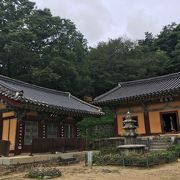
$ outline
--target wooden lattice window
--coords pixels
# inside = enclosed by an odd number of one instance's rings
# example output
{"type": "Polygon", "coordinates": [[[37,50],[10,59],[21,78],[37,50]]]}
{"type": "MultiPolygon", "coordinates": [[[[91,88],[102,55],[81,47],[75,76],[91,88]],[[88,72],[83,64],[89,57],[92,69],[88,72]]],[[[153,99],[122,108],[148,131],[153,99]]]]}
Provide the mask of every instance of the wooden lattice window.
{"type": "Polygon", "coordinates": [[[26,145],[31,145],[32,143],[32,139],[38,137],[38,122],[36,121],[25,121],[25,128],[24,143],[26,145]]]}

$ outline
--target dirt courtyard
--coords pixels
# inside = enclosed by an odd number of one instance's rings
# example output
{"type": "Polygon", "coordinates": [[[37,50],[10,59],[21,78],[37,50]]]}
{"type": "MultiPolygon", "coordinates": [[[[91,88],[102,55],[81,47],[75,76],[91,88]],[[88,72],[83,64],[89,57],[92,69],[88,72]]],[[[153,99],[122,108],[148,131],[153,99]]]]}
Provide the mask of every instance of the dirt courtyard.
{"type": "MultiPolygon", "coordinates": [[[[62,173],[62,176],[55,179],[64,180],[179,180],[180,178],[180,162],[175,162],[177,163],[166,164],[161,166],[157,166],[153,168],[148,169],[136,168],[125,167],[109,166],[93,166],[92,168],[86,167],[85,167],[83,163],[80,163],[76,165],[64,166],[55,167],[60,169],[62,173]]],[[[24,177],[26,173],[24,172],[22,173],[14,173],[10,175],[10,174],[6,176],[0,176],[0,180],[7,180],[14,179],[19,180],[26,179],[28,178],[24,178],[24,177]]]]}

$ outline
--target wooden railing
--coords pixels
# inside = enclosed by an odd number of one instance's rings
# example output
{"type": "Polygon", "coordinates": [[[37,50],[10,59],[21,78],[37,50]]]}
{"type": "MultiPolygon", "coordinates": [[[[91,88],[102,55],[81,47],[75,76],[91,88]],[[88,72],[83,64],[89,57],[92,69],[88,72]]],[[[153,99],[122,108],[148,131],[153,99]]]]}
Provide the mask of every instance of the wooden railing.
{"type": "Polygon", "coordinates": [[[76,150],[81,151],[86,149],[86,140],[81,138],[34,138],[32,142],[32,148],[31,153],[38,153],[53,152],[51,153],[58,152],[64,152],[68,150],[76,150]]]}

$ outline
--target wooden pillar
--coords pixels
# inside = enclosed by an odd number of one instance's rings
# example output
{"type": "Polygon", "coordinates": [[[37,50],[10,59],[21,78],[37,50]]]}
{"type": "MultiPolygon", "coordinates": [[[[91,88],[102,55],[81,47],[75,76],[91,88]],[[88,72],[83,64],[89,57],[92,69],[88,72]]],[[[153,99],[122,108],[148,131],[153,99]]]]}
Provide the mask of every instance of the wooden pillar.
{"type": "Polygon", "coordinates": [[[60,127],[60,131],[59,131],[61,139],[62,138],[64,138],[64,124],[61,124],[60,127]]]}
{"type": "Polygon", "coordinates": [[[23,148],[24,134],[24,123],[22,119],[17,118],[16,134],[15,147],[14,155],[18,155],[22,152],[23,148]]]}
{"type": "Polygon", "coordinates": [[[24,135],[25,125],[24,118],[26,113],[24,110],[23,112],[19,111],[20,112],[16,112],[17,123],[16,124],[16,135],[14,155],[18,155],[22,152],[23,148],[24,140],[24,135]]]}
{"type": "Polygon", "coordinates": [[[77,126],[76,129],[76,137],[80,137],[80,130],[77,126]]]}
{"type": "Polygon", "coordinates": [[[71,127],[73,127],[73,131],[74,137],[75,139],[77,136],[77,127],[74,123],[74,126],[73,123],[71,127]]]}
{"type": "Polygon", "coordinates": [[[44,120],[39,119],[38,124],[38,137],[41,138],[45,138],[46,136],[46,128],[44,120]]]}
{"type": "Polygon", "coordinates": [[[80,130],[77,125],[78,123],[79,122],[83,120],[83,118],[81,117],[75,118],[74,116],[74,123],[75,121],[74,128],[74,132],[75,130],[74,135],[74,137],[78,137],[76,138],[80,137],[80,130]]]}
{"type": "Polygon", "coordinates": [[[150,126],[149,117],[149,113],[146,109],[144,112],[144,121],[146,134],[147,136],[151,134],[150,126]]]}
{"type": "Polygon", "coordinates": [[[118,116],[116,112],[115,111],[114,122],[114,136],[117,137],[118,135],[118,116]]]}
{"type": "Polygon", "coordinates": [[[142,107],[144,110],[144,121],[145,131],[145,135],[149,136],[150,134],[151,136],[151,131],[150,127],[149,116],[148,106],[149,102],[147,101],[143,101],[145,102],[141,102],[142,107]]]}
{"type": "Polygon", "coordinates": [[[1,111],[0,116],[0,140],[2,140],[3,125],[2,114],[2,113],[1,111]]]}
{"type": "Polygon", "coordinates": [[[47,130],[45,122],[43,120],[42,127],[42,138],[47,138],[47,130]]]}

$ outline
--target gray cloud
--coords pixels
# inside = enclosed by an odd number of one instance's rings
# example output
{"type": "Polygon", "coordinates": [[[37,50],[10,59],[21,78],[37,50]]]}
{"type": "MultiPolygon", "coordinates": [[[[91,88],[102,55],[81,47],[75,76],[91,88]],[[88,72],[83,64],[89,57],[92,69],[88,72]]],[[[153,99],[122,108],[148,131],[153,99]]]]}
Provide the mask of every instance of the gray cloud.
{"type": "Polygon", "coordinates": [[[88,40],[89,44],[93,45],[97,42],[103,39],[103,36],[107,28],[107,25],[111,26],[113,24],[113,20],[110,13],[103,4],[101,0],[68,0],[70,1],[62,0],[34,0],[37,4],[38,7],[42,7],[43,8],[47,7],[51,9],[51,10],[54,15],[58,15],[62,17],[71,19],[76,25],[77,27],[83,34],[88,40]]]}
{"type": "Polygon", "coordinates": [[[92,46],[96,45],[99,41],[105,41],[109,38],[114,38],[127,35],[129,37],[133,39],[138,39],[144,37],[144,32],[148,31],[156,34],[160,32],[162,26],[166,25],[172,22],[180,23],[180,13],[179,9],[180,5],[180,1],[178,0],[139,0],[31,0],[36,2],[38,7],[43,8],[50,8],[53,14],[65,18],[71,19],[76,25],[78,29],[82,32],[89,43],[92,46]]]}
{"type": "Polygon", "coordinates": [[[154,35],[158,34],[161,27],[156,20],[151,16],[147,14],[142,10],[138,10],[140,11],[135,12],[128,17],[127,25],[126,30],[127,36],[133,39],[135,39],[143,37],[145,32],[149,31],[153,33],[154,35]]]}

